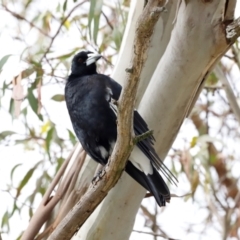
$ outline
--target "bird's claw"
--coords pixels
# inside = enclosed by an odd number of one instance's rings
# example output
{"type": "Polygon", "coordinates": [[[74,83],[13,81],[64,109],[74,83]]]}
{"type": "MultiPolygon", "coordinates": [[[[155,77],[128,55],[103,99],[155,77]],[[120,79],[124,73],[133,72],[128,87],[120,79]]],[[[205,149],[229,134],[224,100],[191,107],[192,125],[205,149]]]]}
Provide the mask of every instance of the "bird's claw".
{"type": "Polygon", "coordinates": [[[102,179],[105,174],[106,173],[105,168],[103,168],[99,171],[98,172],[96,175],[97,176],[94,176],[92,180],[92,184],[94,185],[99,181],[102,179]]]}

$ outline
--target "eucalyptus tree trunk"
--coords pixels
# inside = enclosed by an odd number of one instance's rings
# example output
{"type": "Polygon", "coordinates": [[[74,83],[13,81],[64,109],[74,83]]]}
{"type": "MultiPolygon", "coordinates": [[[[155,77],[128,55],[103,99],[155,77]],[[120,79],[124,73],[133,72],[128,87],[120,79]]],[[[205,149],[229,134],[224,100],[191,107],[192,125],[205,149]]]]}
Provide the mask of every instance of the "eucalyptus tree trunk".
{"type": "MultiPolygon", "coordinates": [[[[184,119],[191,110],[201,90],[207,75],[214,65],[229,47],[232,42],[226,38],[226,22],[233,20],[233,13],[235,6],[235,1],[231,1],[217,0],[207,1],[194,0],[190,1],[184,0],[181,1],[169,0],[162,12],[159,20],[155,28],[144,69],[142,73],[136,103],[139,111],[146,121],[151,129],[153,129],[156,140],[155,146],[158,153],[163,160],[166,156],[173,142],[184,119]]],[[[102,239],[106,240],[111,239],[118,240],[128,239],[131,233],[135,217],[142,199],[145,194],[145,190],[125,173],[123,173],[122,177],[116,185],[72,239],[85,239],[89,240],[102,239]]],[[[125,70],[130,62],[133,45],[134,31],[138,17],[141,13],[144,3],[143,1],[133,0],[131,4],[128,22],[122,44],[119,59],[112,77],[122,84],[125,77],[125,70]]],[[[84,164],[84,171],[81,172],[80,181],[92,178],[94,172],[95,163],[88,158],[84,164]]],[[[167,207],[171,207],[170,203],[167,207]]]]}

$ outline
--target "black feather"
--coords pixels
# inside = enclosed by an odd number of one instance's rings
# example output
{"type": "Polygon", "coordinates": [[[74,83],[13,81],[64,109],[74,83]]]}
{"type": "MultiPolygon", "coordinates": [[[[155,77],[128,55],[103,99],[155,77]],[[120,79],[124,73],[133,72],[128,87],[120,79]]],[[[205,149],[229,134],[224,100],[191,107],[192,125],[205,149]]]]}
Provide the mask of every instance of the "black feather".
{"type": "MultiPolygon", "coordinates": [[[[83,52],[78,53],[73,59],[72,66],[72,73],[68,78],[65,90],[65,97],[67,106],[74,130],[83,147],[86,151],[94,160],[103,165],[107,163],[108,159],[111,154],[117,138],[117,127],[116,123],[117,117],[117,112],[116,107],[111,100],[117,101],[120,96],[122,87],[116,82],[108,76],[102,74],[98,74],[96,70],[96,62],[100,57],[100,55],[92,55],[91,52],[83,52]]],[[[170,192],[165,182],[157,170],[160,170],[170,181],[175,183],[177,181],[174,176],[163,163],[154,150],[153,144],[155,140],[153,135],[137,143],[137,146],[151,163],[146,163],[152,170],[151,174],[145,174],[139,166],[128,160],[125,168],[126,172],[145,188],[153,194],[159,206],[164,206],[166,201],[170,202],[170,192]]],[[[134,117],[133,121],[135,134],[139,135],[149,131],[146,123],[137,111],[134,111],[134,117]]]]}

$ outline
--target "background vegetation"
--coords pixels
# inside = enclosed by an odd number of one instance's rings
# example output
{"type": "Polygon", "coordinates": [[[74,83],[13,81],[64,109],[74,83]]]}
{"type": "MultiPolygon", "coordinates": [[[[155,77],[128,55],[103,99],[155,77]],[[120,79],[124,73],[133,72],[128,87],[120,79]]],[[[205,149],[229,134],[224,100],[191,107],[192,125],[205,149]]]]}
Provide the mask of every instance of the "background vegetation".
{"type": "MultiPolygon", "coordinates": [[[[4,199],[0,209],[2,239],[14,239],[20,236],[30,218],[53,177],[77,141],[72,129],[65,106],[63,93],[65,80],[70,70],[71,57],[81,49],[86,49],[101,52],[104,56],[100,66],[100,73],[111,74],[119,52],[129,10],[129,1],[104,1],[100,0],[82,1],[75,0],[51,1],[31,0],[25,1],[1,1],[0,25],[2,29],[0,37],[0,113],[1,117],[0,134],[0,141],[1,163],[0,169],[1,181],[1,199],[4,199]],[[18,227],[19,218],[23,222],[18,227]]],[[[179,227],[185,236],[193,236],[198,233],[199,239],[205,239],[213,234],[221,239],[239,239],[240,214],[239,209],[240,198],[239,187],[239,162],[240,152],[239,148],[240,136],[239,126],[240,116],[239,112],[240,76],[240,57],[239,42],[237,41],[221,60],[220,64],[209,76],[202,92],[190,116],[184,123],[175,142],[166,159],[166,163],[178,177],[180,183],[178,189],[170,185],[172,192],[183,197],[177,198],[175,204],[186,204],[196,211],[196,217],[194,221],[184,219],[179,227]]],[[[177,213],[174,206],[171,210],[171,204],[166,208],[158,209],[152,199],[145,199],[137,216],[138,226],[144,226],[144,230],[139,230],[145,239],[156,239],[160,236],[168,237],[170,227],[164,226],[164,211],[173,211],[173,216],[182,214],[181,209],[177,213]]]]}

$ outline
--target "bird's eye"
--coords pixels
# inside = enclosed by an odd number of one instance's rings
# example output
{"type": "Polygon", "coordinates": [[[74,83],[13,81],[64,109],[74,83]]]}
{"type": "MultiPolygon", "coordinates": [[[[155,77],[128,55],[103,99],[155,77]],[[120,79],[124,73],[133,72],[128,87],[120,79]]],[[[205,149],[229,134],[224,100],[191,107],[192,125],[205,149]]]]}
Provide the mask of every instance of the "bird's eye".
{"type": "Polygon", "coordinates": [[[83,63],[85,61],[81,58],[79,58],[78,61],[78,63],[83,63]]]}

